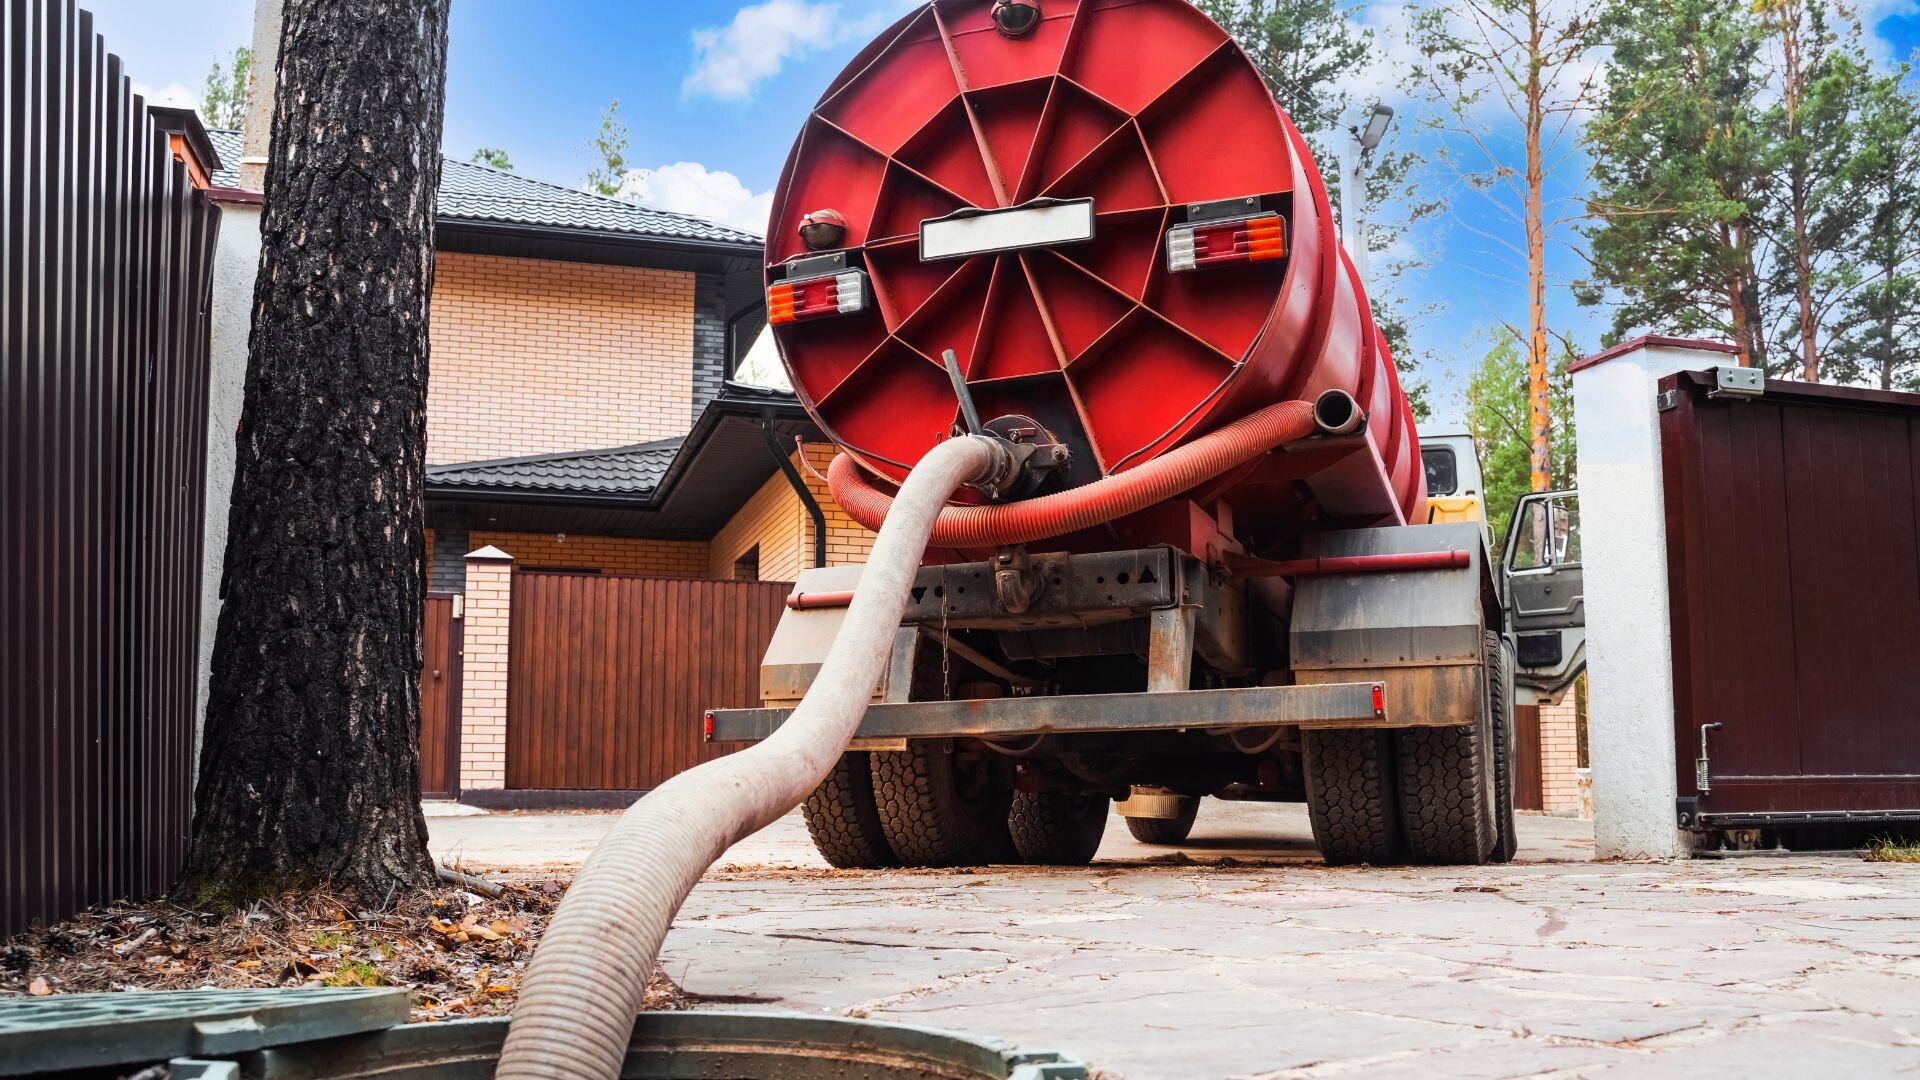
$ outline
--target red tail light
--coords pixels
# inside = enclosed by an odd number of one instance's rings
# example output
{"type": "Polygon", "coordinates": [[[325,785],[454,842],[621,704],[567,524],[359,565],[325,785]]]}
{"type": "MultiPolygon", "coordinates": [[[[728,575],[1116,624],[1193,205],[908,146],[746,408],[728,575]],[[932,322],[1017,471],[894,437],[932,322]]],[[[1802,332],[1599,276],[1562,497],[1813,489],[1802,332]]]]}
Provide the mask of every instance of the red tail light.
{"type": "MultiPolygon", "coordinates": [[[[1386,703],[1384,693],[1384,683],[1373,683],[1371,690],[1371,703],[1376,719],[1384,719],[1386,715],[1386,703]]],[[[711,724],[711,717],[708,722],[711,724]]]]}
{"type": "Polygon", "coordinates": [[[703,724],[703,736],[705,741],[712,741],[714,732],[715,719],[712,711],[709,710],[704,713],[703,724]]]}
{"type": "Polygon", "coordinates": [[[868,306],[867,274],[861,270],[853,269],[826,276],[797,281],[778,283],[769,288],[767,295],[768,322],[776,325],[822,317],[859,312],[868,306]]]}
{"type": "Polygon", "coordinates": [[[1171,229],[1167,236],[1168,269],[1174,272],[1189,271],[1223,263],[1242,263],[1283,258],[1286,253],[1284,222],[1278,214],[1266,214],[1249,218],[1184,225],[1171,229]]]}

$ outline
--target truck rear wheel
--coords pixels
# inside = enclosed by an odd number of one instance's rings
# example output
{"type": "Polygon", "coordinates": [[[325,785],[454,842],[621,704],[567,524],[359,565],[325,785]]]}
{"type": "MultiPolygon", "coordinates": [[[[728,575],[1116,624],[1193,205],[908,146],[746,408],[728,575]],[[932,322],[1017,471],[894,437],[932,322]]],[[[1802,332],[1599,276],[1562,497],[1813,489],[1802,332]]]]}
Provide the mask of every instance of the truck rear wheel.
{"type": "Polygon", "coordinates": [[[1492,860],[1504,864],[1513,860],[1518,846],[1513,795],[1514,719],[1515,658],[1511,642],[1497,634],[1488,633],[1488,682],[1490,710],[1494,719],[1496,782],[1496,828],[1498,840],[1492,860]],[[1496,660],[1499,664],[1498,677],[1493,673],[1496,660]]]}
{"type": "Polygon", "coordinates": [[[1125,817],[1129,833],[1139,842],[1158,845],[1172,845],[1182,843],[1187,839],[1196,820],[1200,799],[1196,797],[1182,797],[1179,812],[1175,818],[1125,817]]]}
{"type": "Polygon", "coordinates": [[[875,799],[868,752],[844,752],[826,777],[803,802],[803,817],[816,849],[835,868],[875,869],[898,865],[883,833],[875,799]]]}
{"type": "Polygon", "coordinates": [[[1084,866],[1092,861],[1100,845],[1107,823],[1110,801],[1108,796],[1059,792],[1015,792],[1007,821],[1013,843],[1024,863],[1036,865],[1084,866]]]}
{"type": "Polygon", "coordinates": [[[1012,790],[981,755],[957,753],[949,740],[913,740],[905,751],[874,752],[869,755],[876,805],[886,843],[903,866],[948,867],[1011,861],[1016,856],[1008,826],[1012,790]]]}
{"type": "Polygon", "coordinates": [[[1499,762],[1504,740],[1495,719],[1497,707],[1504,707],[1504,658],[1497,635],[1488,634],[1482,692],[1475,725],[1402,729],[1396,735],[1402,818],[1411,855],[1416,862],[1443,865],[1481,865],[1496,857],[1501,842],[1499,790],[1506,772],[1499,762]]]}
{"type": "Polygon", "coordinates": [[[1393,865],[1402,859],[1402,833],[1395,788],[1394,741],[1387,732],[1375,730],[1310,730],[1303,733],[1305,783],[1311,830],[1327,865],[1393,865]]]}

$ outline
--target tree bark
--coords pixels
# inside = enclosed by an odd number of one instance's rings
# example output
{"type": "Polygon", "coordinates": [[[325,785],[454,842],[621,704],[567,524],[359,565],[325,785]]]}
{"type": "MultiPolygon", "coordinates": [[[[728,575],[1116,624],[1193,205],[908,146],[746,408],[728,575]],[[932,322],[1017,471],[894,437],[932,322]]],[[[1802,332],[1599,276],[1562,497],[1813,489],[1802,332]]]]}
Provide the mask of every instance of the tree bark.
{"type": "Polygon", "coordinates": [[[198,901],[233,901],[326,884],[363,903],[379,903],[399,888],[433,881],[419,796],[417,741],[425,518],[423,491],[428,332],[449,0],[286,0],[247,373],[193,837],[181,893],[198,901]]]}
{"type": "Polygon", "coordinates": [[[1524,222],[1528,270],[1528,301],[1529,321],[1527,374],[1528,379],[1531,491],[1544,491],[1552,488],[1550,435],[1551,425],[1548,380],[1548,342],[1545,307],[1546,284],[1542,138],[1544,111],[1542,76],[1543,17],[1538,0],[1529,6],[1529,42],[1524,124],[1526,160],[1524,222]]]}

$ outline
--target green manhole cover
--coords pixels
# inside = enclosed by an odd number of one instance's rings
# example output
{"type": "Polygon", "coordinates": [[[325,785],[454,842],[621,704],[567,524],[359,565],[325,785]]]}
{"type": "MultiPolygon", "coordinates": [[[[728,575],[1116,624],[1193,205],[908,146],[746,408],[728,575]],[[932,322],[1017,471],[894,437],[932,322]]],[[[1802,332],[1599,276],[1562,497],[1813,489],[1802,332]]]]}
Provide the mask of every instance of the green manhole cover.
{"type": "Polygon", "coordinates": [[[69,1069],[149,1063],[181,1056],[228,1056],[264,1048],[379,1030],[405,1023],[409,1013],[409,995],[401,989],[315,988],[275,990],[204,990],[86,994],[0,1000],[0,1076],[69,1069]]]}

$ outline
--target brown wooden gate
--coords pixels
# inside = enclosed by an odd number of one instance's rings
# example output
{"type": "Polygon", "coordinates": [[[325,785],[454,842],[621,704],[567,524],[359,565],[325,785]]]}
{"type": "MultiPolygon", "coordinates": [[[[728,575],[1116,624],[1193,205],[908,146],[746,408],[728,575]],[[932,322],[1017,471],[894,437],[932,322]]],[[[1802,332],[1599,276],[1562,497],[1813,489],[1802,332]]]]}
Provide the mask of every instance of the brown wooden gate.
{"type": "Polygon", "coordinates": [[[1679,790],[1706,822],[1838,820],[1845,816],[1920,819],[1920,681],[1915,675],[1920,648],[1920,396],[1768,380],[1760,397],[1708,396],[1716,384],[1711,372],[1684,372],[1661,381],[1660,426],[1666,506],[1679,790]],[[1708,791],[1694,783],[1705,728],[1708,791]]]}
{"type": "Polygon", "coordinates": [[[454,615],[456,600],[454,594],[430,593],[425,602],[419,743],[422,797],[430,798],[457,798],[459,761],[460,642],[462,637],[462,620],[454,615]]]}
{"type": "Polygon", "coordinates": [[[677,773],[722,753],[703,739],[703,711],[712,707],[747,707],[759,704],[758,667],[791,587],[786,583],[694,580],[533,572],[514,574],[509,661],[506,786],[511,789],[590,789],[636,791],[651,789],[677,773]]]}
{"type": "Polygon", "coordinates": [[[1540,710],[1538,705],[1516,705],[1513,709],[1513,804],[1517,810],[1544,811],[1544,790],[1541,745],[1540,710]]]}

